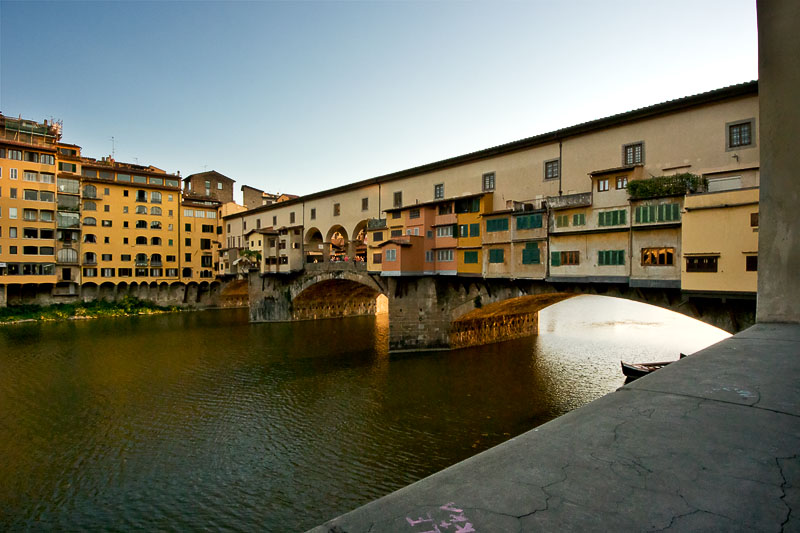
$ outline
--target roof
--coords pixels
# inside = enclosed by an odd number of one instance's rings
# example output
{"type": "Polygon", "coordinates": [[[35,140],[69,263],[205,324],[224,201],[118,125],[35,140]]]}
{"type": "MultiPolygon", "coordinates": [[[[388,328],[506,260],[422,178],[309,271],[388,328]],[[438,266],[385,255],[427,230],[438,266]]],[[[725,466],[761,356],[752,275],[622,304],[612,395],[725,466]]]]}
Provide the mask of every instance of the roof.
{"type": "Polygon", "coordinates": [[[644,166],[640,164],[638,165],[628,165],[612,168],[601,170],[592,171],[588,174],[591,177],[609,174],[615,173],[626,172],[634,169],[638,166],[644,166]]]}
{"type": "Polygon", "coordinates": [[[182,181],[187,182],[193,178],[199,178],[214,177],[218,179],[226,180],[232,182],[236,181],[220,173],[215,170],[207,171],[201,173],[197,173],[186,176],[182,181]]]}
{"type": "Polygon", "coordinates": [[[382,210],[384,212],[393,212],[413,209],[423,207],[429,207],[444,203],[483,196],[483,195],[492,193],[494,191],[483,191],[485,192],[468,194],[460,196],[438,199],[430,201],[410,204],[400,207],[395,207],[382,210]]]}
{"type": "Polygon", "coordinates": [[[313,193],[278,204],[257,207],[251,210],[226,216],[225,218],[242,216],[256,212],[266,211],[327,196],[368,186],[432,172],[531,148],[538,146],[597,131],[614,126],[671,113],[694,107],[758,94],[758,81],[754,80],[664,102],[590,121],[459,156],[423,165],[313,193]]]}

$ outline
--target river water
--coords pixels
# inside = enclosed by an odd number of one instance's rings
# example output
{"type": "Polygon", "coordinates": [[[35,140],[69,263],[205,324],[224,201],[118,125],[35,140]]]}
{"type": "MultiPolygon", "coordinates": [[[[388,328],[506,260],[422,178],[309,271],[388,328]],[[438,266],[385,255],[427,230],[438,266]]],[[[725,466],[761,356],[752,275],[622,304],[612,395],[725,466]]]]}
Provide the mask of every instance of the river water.
{"type": "Polygon", "coordinates": [[[0,328],[0,530],[31,529],[86,530],[169,530],[302,531],[486,449],[593,400],[623,385],[619,359],[638,362],[675,359],[727,337],[727,333],[668,311],[605,297],[579,296],[541,311],[539,336],[476,348],[390,358],[387,352],[388,316],[249,325],[246,310],[226,310],[127,318],[11,325],[0,328]]]}

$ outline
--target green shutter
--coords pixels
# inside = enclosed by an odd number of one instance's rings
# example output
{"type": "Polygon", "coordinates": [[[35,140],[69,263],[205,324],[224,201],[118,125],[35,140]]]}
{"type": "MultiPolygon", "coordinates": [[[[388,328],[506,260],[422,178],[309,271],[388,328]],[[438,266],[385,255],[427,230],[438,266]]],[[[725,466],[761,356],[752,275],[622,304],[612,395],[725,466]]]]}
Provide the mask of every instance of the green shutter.
{"type": "Polygon", "coordinates": [[[542,228],[543,224],[543,216],[540,214],[538,214],[533,216],[533,221],[532,228],[542,228]]]}
{"type": "Polygon", "coordinates": [[[598,251],[598,265],[602,266],[605,265],[605,252],[603,251],[598,251]]]}
{"type": "Polygon", "coordinates": [[[560,266],[561,262],[561,260],[560,262],[561,256],[560,252],[554,252],[551,252],[551,265],[554,266],[560,266]]]}
{"type": "Polygon", "coordinates": [[[675,203],[670,205],[672,205],[672,220],[676,221],[680,220],[680,208],[679,204],[675,203]]]}
{"type": "Polygon", "coordinates": [[[617,264],[620,265],[624,265],[625,263],[624,254],[624,250],[621,250],[617,251],[617,264]]]}
{"type": "Polygon", "coordinates": [[[619,211],[620,215],[620,224],[626,224],[626,212],[625,210],[621,210],[619,211]]]}
{"type": "Polygon", "coordinates": [[[598,216],[598,222],[599,226],[605,226],[605,214],[604,212],[600,212],[598,216]]]}
{"type": "Polygon", "coordinates": [[[480,236],[480,227],[479,223],[472,223],[474,224],[470,224],[469,233],[470,237],[475,237],[480,236]]]}

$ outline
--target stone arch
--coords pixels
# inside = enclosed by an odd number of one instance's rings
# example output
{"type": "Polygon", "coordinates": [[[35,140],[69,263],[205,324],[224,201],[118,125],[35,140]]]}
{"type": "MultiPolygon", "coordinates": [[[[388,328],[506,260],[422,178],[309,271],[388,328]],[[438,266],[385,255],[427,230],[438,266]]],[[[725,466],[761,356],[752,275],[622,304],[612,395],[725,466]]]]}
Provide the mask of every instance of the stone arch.
{"type": "Polygon", "coordinates": [[[84,302],[92,301],[97,299],[98,291],[98,285],[93,282],[85,282],[82,286],[81,296],[84,302]]]}
{"type": "Polygon", "coordinates": [[[114,301],[116,298],[116,286],[111,281],[107,281],[100,284],[98,291],[97,298],[103,300],[114,301]]]}
{"type": "Polygon", "coordinates": [[[346,229],[340,225],[334,225],[328,230],[325,241],[329,248],[329,253],[332,260],[337,259],[342,259],[348,252],[349,237],[346,229]]]}
{"type": "Polygon", "coordinates": [[[375,315],[380,309],[378,298],[386,298],[384,291],[376,282],[367,276],[362,277],[348,272],[337,272],[333,275],[327,272],[317,276],[310,276],[294,287],[291,291],[293,295],[291,303],[291,317],[295,320],[329,318],[368,315],[375,315]]]}
{"type": "Polygon", "coordinates": [[[364,219],[357,223],[354,227],[351,234],[353,246],[352,255],[365,262],[367,258],[367,250],[365,240],[366,240],[368,220],[364,219]]]}

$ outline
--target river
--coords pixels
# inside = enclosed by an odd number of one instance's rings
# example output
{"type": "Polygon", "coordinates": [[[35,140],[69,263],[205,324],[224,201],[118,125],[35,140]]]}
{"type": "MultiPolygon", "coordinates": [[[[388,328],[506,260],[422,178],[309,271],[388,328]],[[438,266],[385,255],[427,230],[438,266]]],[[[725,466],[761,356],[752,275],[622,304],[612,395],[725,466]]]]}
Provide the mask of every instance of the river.
{"type": "Polygon", "coordinates": [[[587,403],[623,385],[619,359],[638,362],[674,359],[728,337],[724,332],[676,314],[640,304],[596,296],[579,296],[541,311],[539,336],[482,347],[390,358],[387,352],[388,316],[249,325],[245,309],[51,323],[27,323],[0,327],[0,529],[117,530],[166,530],[301,531],[444,468],[587,403]]]}

